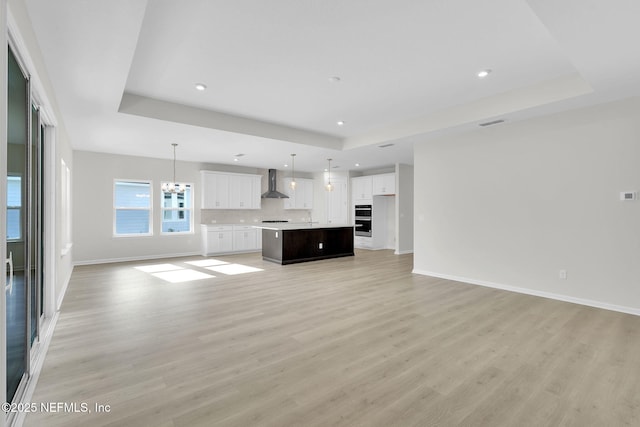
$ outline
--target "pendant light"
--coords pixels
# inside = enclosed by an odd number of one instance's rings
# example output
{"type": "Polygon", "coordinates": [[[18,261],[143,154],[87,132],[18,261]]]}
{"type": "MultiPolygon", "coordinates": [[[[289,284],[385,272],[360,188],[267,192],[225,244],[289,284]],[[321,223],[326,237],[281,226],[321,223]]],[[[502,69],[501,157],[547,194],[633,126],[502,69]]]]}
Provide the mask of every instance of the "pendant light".
{"type": "Polygon", "coordinates": [[[290,188],[293,190],[295,190],[296,186],[295,175],[295,167],[294,162],[296,154],[291,154],[292,160],[292,178],[290,184],[290,188]]]}
{"type": "Polygon", "coordinates": [[[325,187],[326,191],[330,191],[329,192],[333,191],[333,186],[331,183],[331,158],[328,159],[328,181],[325,187]]]}
{"type": "Polygon", "coordinates": [[[168,193],[184,193],[187,187],[183,184],[178,184],[175,179],[176,175],[176,149],[177,143],[172,143],[173,149],[173,182],[169,183],[163,183],[161,188],[163,192],[168,193]]]}

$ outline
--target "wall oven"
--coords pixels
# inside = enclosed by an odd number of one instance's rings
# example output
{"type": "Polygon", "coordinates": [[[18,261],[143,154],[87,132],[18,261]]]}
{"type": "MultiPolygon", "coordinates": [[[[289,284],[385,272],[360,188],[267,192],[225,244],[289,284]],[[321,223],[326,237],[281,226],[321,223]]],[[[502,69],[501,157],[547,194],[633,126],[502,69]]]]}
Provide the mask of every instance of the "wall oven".
{"type": "Polygon", "coordinates": [[[371,229],[372,205],[355,205],[355,235],[358,236],[371,237],[372,234],[371,229]]]}

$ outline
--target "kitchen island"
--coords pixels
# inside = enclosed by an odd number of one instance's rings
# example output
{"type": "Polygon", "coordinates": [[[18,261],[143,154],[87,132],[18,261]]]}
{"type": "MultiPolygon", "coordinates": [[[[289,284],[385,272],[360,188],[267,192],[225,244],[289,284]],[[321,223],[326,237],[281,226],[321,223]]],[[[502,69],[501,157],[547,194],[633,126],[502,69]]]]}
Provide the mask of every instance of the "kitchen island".
{"type": "Polygon", "coordinates": [[[283,264],[288,264],[354,255],[354,226],[350,225],[315,224],[304,223],[298,224],[285,223],[287,224],[272,224],[253,227],[261,229],[262,235],[262,256],[264,260],[283,264]]]}

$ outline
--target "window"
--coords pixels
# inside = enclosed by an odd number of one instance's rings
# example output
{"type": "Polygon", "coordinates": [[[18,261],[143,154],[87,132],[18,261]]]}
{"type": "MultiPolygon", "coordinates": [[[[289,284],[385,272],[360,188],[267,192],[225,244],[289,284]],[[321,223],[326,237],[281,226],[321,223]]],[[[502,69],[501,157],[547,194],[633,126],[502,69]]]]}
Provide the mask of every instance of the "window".
{"type": "Polygon", "coordinates": [[[152,235],[151,225],[152,212],[151,199],[151,183],[143,181],[126,181],[116,180],[114,184],[114,236],[131,236],[152,235]]]}
{"type": "Polygon", "coordinates": [[[192,188],[191,184],[185,184],[186,189],[184,193],[178,193],[162,192],[161,206],[162,212],[162,221],[161,234],[189,233],[193,233],[193,218],[192,211],[193,207],[192,196],[192,188]]]}
{"type": "Polygon", "coordinates": [[[7,225],[6,229],[7,235],[7,240],[20,240],[22,237],[22,201],[21,176],[7,176],[7,225]]]}

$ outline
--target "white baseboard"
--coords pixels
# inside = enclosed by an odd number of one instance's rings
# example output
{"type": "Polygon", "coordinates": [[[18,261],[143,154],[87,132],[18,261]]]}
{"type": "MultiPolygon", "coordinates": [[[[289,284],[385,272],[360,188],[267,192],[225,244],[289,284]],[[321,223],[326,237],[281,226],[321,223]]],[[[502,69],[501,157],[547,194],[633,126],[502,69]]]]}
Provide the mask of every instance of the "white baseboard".
{"type": "Polygon", "coordinates": [[[411,249],[412,250],[395,251],[395,254],[398,255],[408,254],[412,254],[414,251],[411,249]]]}
{"type": "Polygon", "coordinates": [[[65,295],[70,282],[71,277],[73,272],[73,266],[72,266],[68,276],[66,278],[60,293],[58,296],[56,303],[56,312],[59,311],[65,295]]]}
{"type": "Polygon", "coordinates": [[[135,261],[142,261],[154,259],[174,258],[192,256],[197,256],[201,255],[200,252],[188,252],[188,253],[149,255],[145,256],[125,257],[120,258],[100,259],[93,260],[75,261],[73,266],[101,264],[112,263],[135,261]]]}
{"type": "Polygon", "coordinates": [[[574,297],[566,295],[558,294],[526,288],[517,287],[480,280],[427,271],[418,269],[414,269],[412,273],[471,284],[503,290],[540,297],[572,303],[598,308],[640,316],[640,309],[612,304],[604,302],[574,297]]]}
{"type": "MultiPolygon", "coordinates": [[[[31,360],[31,374],[27,383],[22,400],[24,402],[31,402],[36,388],[37,384],[51,341],[59,316],[59,311],[56,311],[48,323],[46,329],[41,331],[42,336],[39,337],[39,348],[37,357],[31,360]]],[[[28,411],[20,411],[16,419],[15,424],[17,426],[22,426],[25,420],[28,411]]]]}

